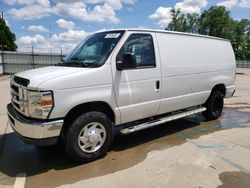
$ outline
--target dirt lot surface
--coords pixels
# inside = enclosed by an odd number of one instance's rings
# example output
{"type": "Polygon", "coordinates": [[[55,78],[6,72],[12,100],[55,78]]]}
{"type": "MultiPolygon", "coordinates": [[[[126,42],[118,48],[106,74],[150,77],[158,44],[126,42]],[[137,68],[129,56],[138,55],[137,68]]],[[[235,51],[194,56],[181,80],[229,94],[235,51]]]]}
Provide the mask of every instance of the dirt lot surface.
{"type": "Polygon", "coordinates": [[[225,106],[222,117],[214,121],[205,121],[201,115],[197,115],[172,122],[127,136],[117,136],[109,152],[104,158],[90,163],[82,164],[74,164],[67,158],[63,150],[59,147],[38,148],[32,145],[28,145],[22,142],[13,132],[11,128],[7,123],[6,104],[10,101],[9,88],[9,76],[0,76],[0,187],[25,187],[29,188],[52,187],[106,187],[110,188],[145,187],[208,187],[233,188],[250,187],[250,69],[237,69],[236,90],[234,97],[225,100],[225,106]]]}

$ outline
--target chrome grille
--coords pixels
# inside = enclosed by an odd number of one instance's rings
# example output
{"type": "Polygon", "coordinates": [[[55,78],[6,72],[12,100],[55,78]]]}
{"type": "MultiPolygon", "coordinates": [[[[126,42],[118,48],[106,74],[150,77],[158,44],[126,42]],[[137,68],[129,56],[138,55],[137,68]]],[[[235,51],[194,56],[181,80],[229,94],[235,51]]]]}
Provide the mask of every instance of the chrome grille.
{"type": "Polygon", "coordinates": [[[10,83],[11,95],[11,100],[12,104],[17,111],[22,114],[28,116],[28,108],[27,91],[26,87],[20,85],[16,83],[15,82],[13,78],[10,83]]]}

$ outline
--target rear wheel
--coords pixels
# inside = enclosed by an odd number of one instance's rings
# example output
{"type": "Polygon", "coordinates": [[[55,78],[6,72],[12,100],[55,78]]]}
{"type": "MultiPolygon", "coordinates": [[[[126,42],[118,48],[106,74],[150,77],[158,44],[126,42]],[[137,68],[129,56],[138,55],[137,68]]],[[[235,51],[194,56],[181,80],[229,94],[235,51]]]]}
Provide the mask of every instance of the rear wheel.
{"type": "Polygon", "coordinates": [[[66,136],[66,150],[68,155],[74,160],[78,162],[91,161],[101,157],[106,154],[113,139],[114,133],[112,123],[108,116],[101,112],[97,112],[93,111],[94,112],[89,112],[81,115],[75,119],[70,127],[67,131],[66,136]]]}
{"type": "Polygon", "coordinates": [[[208,109],[202,114],[209,120],[214,120],[220,117],[221,114],[223,109],[224,102],[223,98],[223,94],[219,91],[213,91],[206,103],[203,105],[208,109]]]}

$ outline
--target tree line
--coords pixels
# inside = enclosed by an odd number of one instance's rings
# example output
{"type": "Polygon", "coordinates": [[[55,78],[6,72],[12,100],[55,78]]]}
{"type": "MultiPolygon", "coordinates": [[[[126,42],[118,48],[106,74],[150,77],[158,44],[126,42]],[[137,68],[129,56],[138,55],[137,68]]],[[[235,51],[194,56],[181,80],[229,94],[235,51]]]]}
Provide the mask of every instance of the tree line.
{"type": "Polygon", "coordinates": [[[17,45],[15,43],[16,38],[14,33],[11,32],[5,21],[3,17],[3,13],[1,13],[0,22],[0,50],[9,51],[15,51],[17,49],[17,45]]]}
{"type": "Polygon", "coordinates": [[[231,17],[230,11],[227,11],[225,7],[221,6],[213,6],[206,10],[205,10],[200,14],[195,13],[191,14],[190,13],[186,14],[182,13],[181,10],[172,9],[171,11],[172,19],[168,26],[165,28],[166,30],[184,32],[195,33],[212,36],[223,38],[230,40],[237,60],[250,60],[250,21],[247,19],[236,20],[231,17]]]}

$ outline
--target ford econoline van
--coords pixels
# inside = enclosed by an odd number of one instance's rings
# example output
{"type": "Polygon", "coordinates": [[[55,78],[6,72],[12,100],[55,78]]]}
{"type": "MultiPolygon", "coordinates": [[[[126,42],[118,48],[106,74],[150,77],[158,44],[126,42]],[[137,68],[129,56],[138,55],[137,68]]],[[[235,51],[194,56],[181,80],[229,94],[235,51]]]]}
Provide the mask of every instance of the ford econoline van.
{"type": "Polygon", "coordinates": [[[139,29],[122,29],[94,33],[85,38],[71,53],[55,66],[36,69],[15,74],[11,80],[11,103],[7,106],[10,125],[21,139],[28,143],[44,146],[62,141],[69,156],[75,161],[87,161],[94,160],[104,155],[108,150],[114,136],[115,131],[119,130],[121,134],[128,134],[184,117],[192,114],[201,113],[209,120],[218,119],[223,109],[223,98],[233,96],[235,89],[234,85],[236,65],[233,50],[229,41],[218,38],[200,35],[157,30],[139,29]]]}

